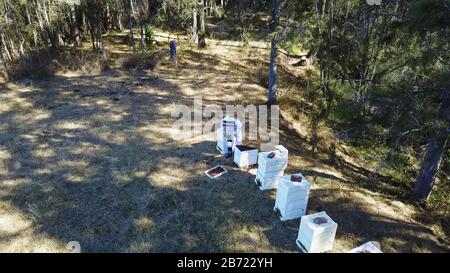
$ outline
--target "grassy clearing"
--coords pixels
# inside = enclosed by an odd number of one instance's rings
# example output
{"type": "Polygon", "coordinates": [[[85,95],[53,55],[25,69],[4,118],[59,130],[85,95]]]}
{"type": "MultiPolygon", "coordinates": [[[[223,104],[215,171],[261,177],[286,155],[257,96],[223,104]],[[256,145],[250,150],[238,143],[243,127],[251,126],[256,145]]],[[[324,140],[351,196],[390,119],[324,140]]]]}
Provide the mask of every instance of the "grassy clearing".
{"type": "MultiPolygon", "coordinates": [[[[64,246],[70,241],[79,241],[84,252],[203,252],[294,252],[299,220],[280,222],[273,212],[275,192],[259,192],[253,181],[253,174],[239,170],[216,152],[214,142],[194,138],[181,142],[173,140],[171,110],[179,103],[193,106],[193,95],[201,95],[205,104],[264,104],[266,92],[255,75],[259,64],[265,65],[268,52],[264,47],[241,48],[234,42],[208,40],[208,50],[201,51],[179,42],[179,60],[177,68],[163,55],[153,70],[125,70],[120,62],[130,56],[129,47],[118,43],[125,35],[111,35],[108,39],[108,51],[119,61],[107,71],[64,71],[47,80],[24,81],[16,84],[1,84],[0,92],[0,252],[18,251],[22,252],[67,251],[64,246]],[[231,171],[218,180],[211,183],[202,172],[219,163],[231,171]]],[[[290,115],[285,103],[282,107],[283,113],[281,142],[291,151],[288,172],[304,172],[313,184],[308,212],[325,209],[339,225],[334,251],[341,252],[369,240],[379,240],[386,252],[445,252],[449,246],[430,226],[417,220],[417,208],[399,201],[390,193],[388,184],[369,185],[364,182],[368,172],[364,168],[344,160],[339,170],[330,165],[326,153],[311,157],[307,140],[308,133],[301,124],[305,117],[290,115]]],[[[294,78],[293,73],[304,73],[282,64],[282,92],[288,93],[305,85],[294,78]]],[[[166,42],[164,38],[160,43],[165,50],[166,42]]]]}

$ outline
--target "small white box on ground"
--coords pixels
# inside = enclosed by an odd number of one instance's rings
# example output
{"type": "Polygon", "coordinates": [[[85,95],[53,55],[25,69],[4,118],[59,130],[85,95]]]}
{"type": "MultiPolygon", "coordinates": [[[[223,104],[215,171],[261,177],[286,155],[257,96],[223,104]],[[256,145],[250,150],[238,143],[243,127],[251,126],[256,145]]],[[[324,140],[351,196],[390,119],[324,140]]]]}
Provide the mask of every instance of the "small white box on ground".
{"type": "Polygon", "coordinates": [[[275,189],[277,186],[279,180],[283,175],[285,170],[281,170],[283,171],[280,171],[268,173],[264,176],[260,173],[257,171],[256,175],[255,182],[263,192],[265,190],[275,189]]]}
{"type": "Polygon", "coordinates": [[[234,162],[239,168],[255,165],[257,164],[258,154],[258,150],[259,149],[248,146],[242,145],[236,145],[234,152],[234,162]]]}
{"type": "Polygon", "coordinates": [[[368,242],[360,246],[349,251],[348,253],[383,253],[380,248],[378,243],[374,242],[368,242]]]}
{"type": "Polygon", "coordinates": [[[323,211],[317,213],[304,216],[301,219],[298,235],[296,242],[297,246],[302,250],[306,252],[313,253],[319,253],[327,251],[332,250],[334,243],[335,236],[337,228],[337,224],[326,214],[327,213],[323,211]]]}
{"type": "Polygon", "coordinates": [[[207,177],[211,179],[215,179],[219,177],[228,172],[222,165],[218,165],[218,166],[212,168],[204,172],[207,177]]]}
{"type": "Polygon", "coordinates": [[[276,211],[279,216],[281,221],[284,221],[298,218],[304,216],[306,212],[311,183],[300,173],[291,175],[283,176],[278,182],[274,211],[276,211]]]}

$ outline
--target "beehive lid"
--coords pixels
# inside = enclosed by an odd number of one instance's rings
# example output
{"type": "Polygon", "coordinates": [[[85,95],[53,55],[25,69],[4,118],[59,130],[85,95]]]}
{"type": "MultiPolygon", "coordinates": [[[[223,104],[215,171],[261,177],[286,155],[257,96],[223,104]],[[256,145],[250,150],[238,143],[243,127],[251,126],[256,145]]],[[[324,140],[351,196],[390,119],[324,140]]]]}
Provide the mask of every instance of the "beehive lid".
{"type": "Polygon", "coordinates": [[[376,246],[374,242],[368,242],[356,248],[355,248],[348,252],[350,253],[382,253],[382,251],[376,246]]]}
{"type": "Polygon", "coordinates": [[[260,155],[263,159],[267,160],[282,159],[284,158],[282,153],[280,151],[276,150],[268,152],[261,152],[260,155]],[[271,158],[269,158],[269,155],[272,153],[274,153],[274,156],[271,158]]]}
{"type": "Polygon", "coordinates": [[[323,211],[305,216],[302,217],[302,223],[304,220],[306,224],[312,229],[321,229],[325,228],[334,227],[338,225],[334,221],[326,214],[327,213],[323,211]]]}
{"type": "Polygon", "coordinates": [[[311,184],[302,174],[303,173],[296,173],[298,174],[294,174],[285,176],[282,177],[282,181],[285,182],[287,187],[304,188],[310,188],[311,184]],[[291,180],[292,178],[292,176],[298,176],[302,178],[301,182],[295,182],[291,180]]]}

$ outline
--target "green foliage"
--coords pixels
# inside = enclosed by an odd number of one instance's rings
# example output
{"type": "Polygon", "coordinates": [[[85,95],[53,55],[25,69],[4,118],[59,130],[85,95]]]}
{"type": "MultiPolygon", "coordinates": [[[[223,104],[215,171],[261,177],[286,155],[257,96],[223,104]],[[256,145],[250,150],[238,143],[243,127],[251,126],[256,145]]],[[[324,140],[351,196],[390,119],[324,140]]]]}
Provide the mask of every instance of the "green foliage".
{"type": "Polygon", "coordinates": [[[199,40],[203,40],[206,39],[206,32],[204,32],[200,31],[198,35],[199,39],[199,40]]]}
{"type": "Polygon", "coordinates": [[[218,7],[215,11],[217,17],[219,18],[223,18],[225,15],[225,9],[221,7],[218,7]]]}
{"type": "Polygon", "coordinates": [[[144,26],[145,38],[145,44],[148,49],[152,49],[156,47],[156,39],[155,35],[154,28],[150,23],[148,23],[144,26]]]}
{"type": "Polygon", "coordinates": [[[310,42],[310,40],[311,36],[308,36],[308,32],[305,31],[305,29],[289,29],[287,33],[286,34],[286,39],[283,40],[280,44],[282,48],[286,49],[286,50],[289,54],[298,56],[299,55],[305,51],[305,46],[307,47],[310,42]]]}
{"type": "MultiPolygon", "coordinates": [[[[302,1],[288,3],[291,17],[294,21],[293,26],[286,34],[286,40],[281,44],[289,53],[294,54],[302,50],[317,49],[315,64],[318,74],[308,75],[310,83],[306,94],[314,108],[310,113],[311,125],[316,125],[324,120],[333,128],[340,130],[352,128],[350,143],[362,149],[366,149],[374,143],[392,150],[387,169],[392,177],[411,186],[420,168],[423,153],[430,138],[438,129],[449,126],[448,118],[442,117],[440,109],[443,102],[443,95],[450,85],[450,56],[448,35],[450,31],[450,0],[440,0],[384,1],[381,6],[369,6],[365,1],[352,0],[348,1],[302,1]]],[[[388,161],[380,154],[378,161],[388,161]]]]}

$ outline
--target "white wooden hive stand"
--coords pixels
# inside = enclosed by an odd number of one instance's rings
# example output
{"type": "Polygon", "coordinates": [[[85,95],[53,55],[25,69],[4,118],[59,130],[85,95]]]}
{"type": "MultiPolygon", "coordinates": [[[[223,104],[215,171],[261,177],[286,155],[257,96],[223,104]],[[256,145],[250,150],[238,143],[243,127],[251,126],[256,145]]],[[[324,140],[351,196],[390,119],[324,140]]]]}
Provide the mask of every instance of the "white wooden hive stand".
{"type": "Polygon", "coordinates": [[[268,190],[276,188],[279,180],[283,175],[284,171],[287,166],[288,158],[288,150],[281,145],[276,145],[274,151],[275,155],[272,159],[267,156],[272,152],[262,152],[258,154],[258,166],[257,173],[255,179],[255,183],[259,186],[261,190],[268,190]]]}
{"type": "Polygon", "coordinates": [[[277,188],[276,199],[275,203],[274,210],[279,216],[281,221],[284,221],[299,218],[305,215],[307,207],[308,200],[311,184],[301,173],[292,175],[284,176],[279,180],[277,188]],[[300,178],[302,182],[297,182],[291,181],[291,176],[295,176],[300,178]]]}
{"type": "Polygon", "coordinates": [[[334,243],[335,236],[337,228],[337,223],[334,222],[324,211],[304,216],[301,219],[298,235],[296,242],[297,245],[302,251],[310,253],[319,253],[327,251],[332,250],[334,243]]]}

